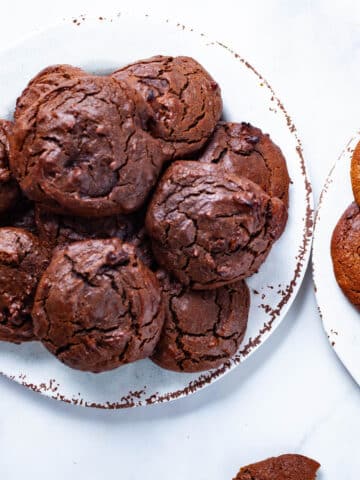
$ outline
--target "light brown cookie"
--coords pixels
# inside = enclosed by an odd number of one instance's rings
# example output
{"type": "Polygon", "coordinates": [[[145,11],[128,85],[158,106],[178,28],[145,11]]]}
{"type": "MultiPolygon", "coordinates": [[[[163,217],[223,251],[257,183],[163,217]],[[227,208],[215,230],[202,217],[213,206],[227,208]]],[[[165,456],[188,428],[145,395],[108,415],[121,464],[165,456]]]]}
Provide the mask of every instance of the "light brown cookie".
{"type": "Polygon", "coordinates": [[[354,197],[358,205],[360,205],[360,142],[359,142],[356,147],[353,153],[351,164],[351,180],[354,197]]]}
{"type": "Polygon", "coordinates": [[[356,307],[360,310],[360,208],[354,201],[346,210],[338,222],[333,233],[331,243],[331,252],[335,276],[338,283],[343,292],[356,307]]]}

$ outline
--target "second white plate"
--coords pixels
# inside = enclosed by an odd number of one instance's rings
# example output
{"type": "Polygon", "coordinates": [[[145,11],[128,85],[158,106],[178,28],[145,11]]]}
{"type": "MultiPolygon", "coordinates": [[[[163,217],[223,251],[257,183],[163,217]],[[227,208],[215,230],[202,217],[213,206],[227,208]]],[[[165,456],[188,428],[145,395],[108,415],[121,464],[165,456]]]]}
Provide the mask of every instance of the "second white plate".
{"type": "Polygon", "coordinates": [[[317,212],[313,248],[313,274],[317,300],[324,327],[331,345],[345,366],[360,386],[360,313],[346,298],[339,287],[335,279],[330,251],[330,244],[333,231],[341,215],[354,199],[352,193],[350,175],[350,167],[352,155],[355,147],[360,139],[359,131],[349,142],[332,169],[327,179],[321,195],[317,212]]]}

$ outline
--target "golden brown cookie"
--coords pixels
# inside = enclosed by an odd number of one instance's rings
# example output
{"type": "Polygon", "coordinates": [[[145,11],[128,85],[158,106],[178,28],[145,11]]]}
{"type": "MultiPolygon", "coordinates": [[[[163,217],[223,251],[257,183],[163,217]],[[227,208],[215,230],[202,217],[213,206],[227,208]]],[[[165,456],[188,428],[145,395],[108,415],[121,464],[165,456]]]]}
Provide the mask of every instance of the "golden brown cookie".
{"type": "Polygon", "coordinates": [[[354,201],[346,210],[338,222],[333,233],[331,243],[331,252],[335,276],[338,283],[343,292],[356,307],[360,310],[360,208],[354,201]]]}
{"type": "Polygon", "coordinates": [[[351,179],[353,192],[355,200],[359,206],[360,204],[360,142],[359,142],[356,147],[353,153],[351,164],[351,179]]]}

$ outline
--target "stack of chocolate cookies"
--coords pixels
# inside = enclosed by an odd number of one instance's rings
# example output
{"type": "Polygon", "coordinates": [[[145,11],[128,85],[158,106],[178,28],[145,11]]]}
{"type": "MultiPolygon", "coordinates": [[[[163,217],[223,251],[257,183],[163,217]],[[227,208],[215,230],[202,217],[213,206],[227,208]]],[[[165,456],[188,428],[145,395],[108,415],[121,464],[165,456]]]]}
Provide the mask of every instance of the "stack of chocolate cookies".
{"type": "Polygon", "coordinates": [[[331,243],[331,252],[335,276],[338,283],[343,292],[353,305],[360,310],[360,141],[354,151],[351,164],[351,178],[354,200],[345,211],[339,220],[333,232],[331,243]]]}
{"type": "Polygon", "coordinates": [[[193,372],[217,367],[230,359],[240,346],[247,326],[250,296],[244,279],[257,272],[284,229],[287,221],[289,180],[285,158],[267,134],[247,123],[226,123],[221,121],[222,105],[220,87],[202,66],[192,58],[157,56],[122,68],[107,76],[95,76],[73,66],[59,65],[48,67],[32,79],[17,101],[13,122],[0,122],[0,340],[18,343],[37,339],[64,364],[83,371],[102,372],[147,357],[164,368],[182,372],[193,372]]]}

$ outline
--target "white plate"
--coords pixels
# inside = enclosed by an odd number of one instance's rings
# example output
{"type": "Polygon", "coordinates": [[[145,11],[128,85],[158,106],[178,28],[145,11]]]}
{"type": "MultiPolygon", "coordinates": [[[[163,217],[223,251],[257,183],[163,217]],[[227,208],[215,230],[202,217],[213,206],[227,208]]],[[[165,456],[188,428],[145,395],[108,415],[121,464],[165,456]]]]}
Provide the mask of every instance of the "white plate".
{"type": "Polygon", "coordinates": [[[16,99],[30,78],[46,65],[57,63],[70,63],[97,73],[105,73],[130,62],[156,54],[185,55],[192,56],[203,64],[220,84],[222,88],[226,119],[236,121],[248,121],[268,132],[281,147],[287,159],[291,180],[289,221],[285,234],[273,249],[265,265],[248,281],[253,295],[247,334],[238,354],[221,368],[201,374],[181,374],[162,370],[147,360],[126,366],[115,371],[98,375],[81,373],[67,368],[50,355],[40,344],[35,343],[18,346],[4,343],[0,344],[0,372],[26,386],[56,399],[87,406],[106,408],[118,408],[142,405],[172,400],[194,392],[218,379],[248,357],[267,339],[282,320],[293,301],[302,281],[308,260],[312,235],[312,193],[295,127],[268,83],[251,65],[230,49],[181,25],[172,24],[168,21],[159,21],[148,16],[137,17],[121,14],[115,18],[87,20],[83,18],[65,21],[61,24],[36,34],[9,50],[0,54],[0,117],[11,117],[16,99]]]}
{"type": "Polygon", "coordinates": [[[358,311],[346,298],[339,287],[335,279],[330,252],[330,244],[333,231],[341,215],[354,199],[352,193],[350,175],[350,167],[352,154],[356,145],[360,139],[359,131],[350,141],[331,170],[322,191],[316,216],[313,251],[313,275],[317,300],[322,321],[330,343],[345,366],[360,386],[360,315],[358,311]]]}

